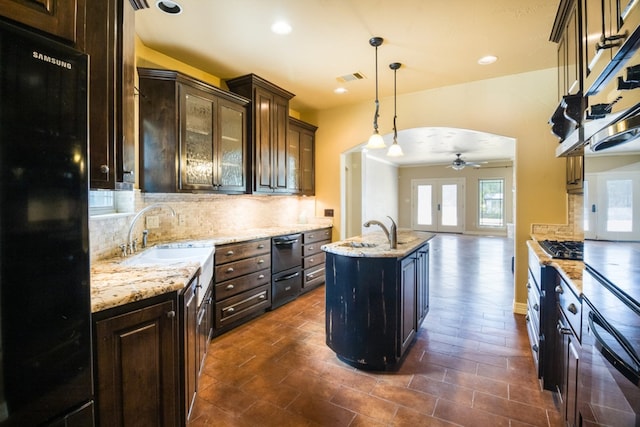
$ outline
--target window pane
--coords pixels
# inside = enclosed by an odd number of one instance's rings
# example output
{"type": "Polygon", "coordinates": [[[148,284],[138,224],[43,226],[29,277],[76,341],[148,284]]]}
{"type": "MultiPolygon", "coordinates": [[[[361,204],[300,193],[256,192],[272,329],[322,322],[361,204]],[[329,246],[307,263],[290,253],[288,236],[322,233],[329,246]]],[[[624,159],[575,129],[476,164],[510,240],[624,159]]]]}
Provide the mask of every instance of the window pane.
{"type": "Polygon", "coordinates": [[[479,182],[479,226],[500,227],[504,226],[504,179],[481,180],[479,182]]]}
{"type": "Polygon", "coordinates": [[[631,232],[633,228],[632,180],[609,180],[606,182],[607,200],[607,215],[606,230],[617,232],[631,232]]]}
{"type": "Polygon", "coordinates": [[[457,199],[457,190],[458,186],[455,184],[446,184],[442,186],[442,210],[441,221],[442,225],[447,226],[457,226],[458,213],[457,208],[458,208],[457,199]]]}
{"type": "Polygon", "coordinates": [[[418,225],[433,225],[432,212],[431,208],[432,206],[432,185],[417,185],[417,221],[418,225]]]}

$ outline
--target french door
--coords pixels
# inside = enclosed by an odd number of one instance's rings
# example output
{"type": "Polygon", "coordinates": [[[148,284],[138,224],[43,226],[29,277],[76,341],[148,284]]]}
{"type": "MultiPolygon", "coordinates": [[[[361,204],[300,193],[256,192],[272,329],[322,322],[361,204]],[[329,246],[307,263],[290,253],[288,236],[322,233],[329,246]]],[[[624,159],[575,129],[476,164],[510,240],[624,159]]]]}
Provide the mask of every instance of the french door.
{"type": "Polygon", "coordinates": [[[421,231],[462,233],[464,229],[464,177],[454,179],[436,179],[412,180],[412,229],[421,231]]]}
{"type": "Polygon", "coordinates": [[[585,175],[584,197],[585,201],[584,222],[585,238],[600,240],[640,240],[640,175],[636,172],[608,172],[610,173],[590,174],[585,175]]]}

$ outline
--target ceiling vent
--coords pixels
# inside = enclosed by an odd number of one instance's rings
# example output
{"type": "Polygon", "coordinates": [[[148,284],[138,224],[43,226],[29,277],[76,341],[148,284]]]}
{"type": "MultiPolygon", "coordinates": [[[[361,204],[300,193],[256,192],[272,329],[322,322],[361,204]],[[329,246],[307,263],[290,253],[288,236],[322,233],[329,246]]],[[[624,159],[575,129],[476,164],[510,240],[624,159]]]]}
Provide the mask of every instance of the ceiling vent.
{"type": "Polygon", "coordinates": [[[361,80],[366,78],[365,75],[360,72],[354,72],[354,73],[341,76],[337,77],[337,81],[344,83],[357,80],[361,80]]]}

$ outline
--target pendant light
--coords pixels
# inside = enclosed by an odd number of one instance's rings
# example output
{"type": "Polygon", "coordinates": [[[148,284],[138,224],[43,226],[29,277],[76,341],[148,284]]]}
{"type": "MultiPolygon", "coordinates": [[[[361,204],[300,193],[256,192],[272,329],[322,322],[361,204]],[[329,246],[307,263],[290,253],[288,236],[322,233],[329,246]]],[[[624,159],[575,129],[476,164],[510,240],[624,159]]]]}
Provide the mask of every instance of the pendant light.
{"type": "Polygon", "coordinates": [[[397,70],[401,67],[401,63],[395,62],[389,65],[390,69],[394,70],[394,109],[393,128],[394,134],[393,138],[393,142],[388,151],[386,156],[395,157],[403,156],[404,154],[401,147],[398,143],[397,138],[397,132],[396,121],[397,117],[396,108],[396,101],[397,97],[396,92],[397,80],[396,76],[397,70]]]}
{"type": "Polygon", "coordinates": [[[379,104],[378,95],[378,56],[377,52],[378,48],[383,42],[383,38],[379,37],[374,37],[369,40],[370,45],[375,47],[375,83],[376,87],[375,110],[373,125],[374,131],[365,147],[365,148],[370,149],[378,149],[385,148],[386,146],[382,137],[378,131],[379,104]]]}

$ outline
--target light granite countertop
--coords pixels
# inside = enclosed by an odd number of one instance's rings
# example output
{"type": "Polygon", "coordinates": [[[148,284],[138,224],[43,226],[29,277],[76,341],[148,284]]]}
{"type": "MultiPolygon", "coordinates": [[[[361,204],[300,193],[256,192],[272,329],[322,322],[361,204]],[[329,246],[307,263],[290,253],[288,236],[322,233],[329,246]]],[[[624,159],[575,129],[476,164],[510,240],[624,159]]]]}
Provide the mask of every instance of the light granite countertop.
{"type": "Polygon", "coordinates": [[[354,257],[395,258],[402,258],[410,253],[426,242],[435,237],[435,234],[426,232],[418,232],[410,230],[398,230],[398,244],[396,249],[391,249],[389,242],[386,236],[382,231],[378,231],[321,246],[323,251],[339,255],[354,257]]]}
{"type": "MultiPolygon", "coordinates": [[[[180,290],[187,286],[193,277],[198,273],[200,266],[198,262],[177,262],[169,264],[152,264],[131,266],[123,264],[128,258],[115,257],[110,259],[97,261],[91,264],[91,309],[93,313],[166,293],[180,290]]],[[[310,223],[308,224],[297,224],[285,226],[231,231],[227,233],[195,239],[176,242],[163,242],[159,244],[186,245],[193,241],[205,240],[216,245],[220,245],[271,237],[281,235],[297,233],[331,227],[331,223],[310,223]]]]}
{"type": "Polygon", "coordinates": [[[581,261],[576,261],[552,258],[545,252],[538,243],[538,240],[543,240],[547,237],[533,235],[531,240],[527,241],[527,246],[533,250],[541,265],[546,265],[554,267],[560,274],[574,289],[578,295],[582,295],[582,280],[584,267],[584,263],[581,261]]]}

